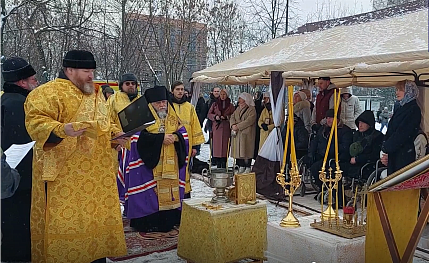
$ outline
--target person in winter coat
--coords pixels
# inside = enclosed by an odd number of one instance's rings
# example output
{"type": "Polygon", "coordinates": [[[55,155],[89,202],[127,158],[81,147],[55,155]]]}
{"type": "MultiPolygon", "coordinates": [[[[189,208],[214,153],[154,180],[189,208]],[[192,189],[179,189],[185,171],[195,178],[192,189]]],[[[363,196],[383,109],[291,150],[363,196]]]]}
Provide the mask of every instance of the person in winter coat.
{"type": "Polygon", "coordinates": [[[356,127],[355,121],[360,114],[362,113],[362,110],[360,106],[360,102],[358,97],[354,95],[352,95],[352,87],[348,87],[346,88],[342,88],[341,91],[341,119],[343,123],[353,130],[356,130],[357,126],[356,127]]]}
{"type": "Polygon", "coordinates": [[[238,107],[231,116],[230,121],[230,126],[232,130],[232,151],[233,157],[237,159],[236,163],[239,167],[239,173],[247,173],[251,171],[251,161],[254,155],[255,139],[256,113],[254,102],[251,95],[245,92],[244,92],[239,95],[238,102],[238,107]]]}
{"type": "Polygon", "coordinates": [[[295,114],[300,118],[308,132],[309,133],[311,133],[311,105],[309,101],[307,100],[307,96],[304,92],[300,91],[299,91],[294,94],[293,100],[294,108],[294,114],[295,114]]]}
{"type": "MultiPolygon", "coordinates": [[[[297,159],[299,159],[306,154],[308,150],[309,138],[309,133],[306,128],[301,118],[294,114],[294,137],[296,153],[297,155],[297,159]]],[[[287,123],[287,119],[286,117],[285,125],[282,129],[281,133],[283,141],[284,144],[286,140],[287,123]]],[[[289,163],[290,151],[290,137],[289,140],[287,156],[287,163],[289,163]]]]}
{"type": "Polygon", "coordinates": [[[382,132],[385,126],[387,130],[388,128],[388,121],[389,123],[390,114],[387,107],[384,107],[383,111],[381,112],[379,116],[379,120],[381,124],[381,126],[380,131],[382,132]]]}
{"type": "Polygon", "coordinates": [[[107,84],[105,84],[101,86],[102,90],[102,92],[106,100],[107,101],[109,97],[115,93],[113,89],[107,84]]]}
{"type": "Polygon", "coordinates": [[[203,127],[204,120],[206,119],[208,112],[207,104],[206,103],[202,93],[200,93],[199,96],[195,109],[198,117],[199,122],[201,127],[203,127]]]}
{"type": "MultiPolygon", "coordinates": [[[[256,121],[258,122],[259,119],[264,108],[264,103],[265,103],[264,99],[264,94],[261,91],[257,91],[254,95],[254,102],[256,113],[256,121]]],[[[259,125],[255,125],[256,132],[255,135],[255,141],[254,154],[253,158],[256,159],[258,155],[260,143],[260,139],[261,129],[259,125]]],[[[269,93],[267,93],[266,95],[268,94],[268,98],[269,97],[269,93]]]]}
{"type": "Polygon", "coordinates": [[[227,158],[229,154],[228,149],[228,144],[230,139],[231,131],[229,121],[235,109],[231,102],[230,98],[228,96],[227,92],[224,88],[223,90],[221,90],[219,99],[215,103],[214,102],[209,110],[207,117],[212,121],[213,143],[212,147],[213,149],[213,157],[216,161],[217,167],[222,168],[226,168],[227,158]]]}
{"type": "Polygon", "coordinates": [[[315,108],[312,113],[312,117],[311,124],[319,126],[325,124],[326,120],[325,119],[325,114],[328,109],[334,109],[334,92],[336,89],[338,93],[339,92],[335,85],[330,81],[330,77],[320,77],[318,80],[319,92],[316,97],[316,101],[315,108]]]}
{"type": "MultiPolygon", "coordinates": [[[[368,109],[361,114],[357,117],[355,123],[359,130],[355,132],[353,138],[353,142],[350,147],[350,165],[348,173],[347,173],[349,177],[353,177],[358,178],[360,173],[361,167],[368,163],[374,163],[379,159],[379,155],[381,148],[383,142],[384,136],[381,132],[375,129],[375,120],[373,112],[368,109]]],[[[374,167],[370,166],[364,173],[365,178],[370,175],[374,167]]]]}
{"type": "MultiPolygon", "coordinates": [[[[334,109],[329,109],[326,113],[326,123],[319,129],[315,138],[310,142],[309,157],[313,163],[310,168],[311,175],[315,180],[316,183],[319,187],[320,190],[323,184],[319,178],[319,172],[321,169],[325,152],[327,148],[330,132],[333,125],[334,109]]],[[[351,129],[340,121],[338,123],[338,154],[341,170],[346,171],[349,165],[350,159],[350,154],[349,150],[353,140],[353,134],[351,129]]],[[[335,159],[335,140],[332,140],[329,150],[325,171],[328,177],[329,159],[335,159]]],[[[342,196],[341,187],[341,180],[339,183],[339,192],[338,197],[342,196]]],[[[335,162],[331,162],[331,168],[335,169],[335,162]]],[[[342,207],[342,198],[339,198],[339,206],[342,207]]],[[[315,198],[317,199],[317,194],[315,198]]]]}
{"type": "Polygon", "coordinates": [[[312,114],[314,107],[314,103],[312,101],[311,91],[308,89],[302,89],[298,91],[303,92],[304,92],[306,96],[307,101],[310,103],[310,108],[312,114]]]}
{"type": "MultiPolygon", "coordinates": [[[[19,185],[19,181],[21,178],[17,170],[10,168],[9,164],[6,161],[6,155],[3,154],[3,151],[0,147],[0,199],[3,199],[11,197],[15,192],[19,185]]],[[[0,247],[2,243],[2,239],[3,235],[0,228],[0,247]]]]}
{"type": "Polygon", "coordinates": [[[270,133],[274,128],[274,124],[271,106],[270,100],[268,91],[267,93],[266,91],[264,94],[264,108],[262,111],[258,121],[258,126],[261,128],[260,133],[260,137],[258,150],[260,150],[265,141],[270,133]]]}
{"type": "Polygon", "coordinates": [[[387,130],[382,148],[382,155],[381,162],[387,166],[387,174],[389,175],[395,172],[416,160],[416,154],[414,142],[420,128],[421,118],[421,110],[417,104],[416,98],[417,100],[419,93],[418,88],[414,82],[409,80],[402,81],[399,81],[396,85],[396,96],[400,106],[390,119],[389,126],[387,130]]]}
{"type": "MultiPolygon", "coordinates": [[[[1,260],[6,262],[27,261],[31,261],[30,234],[30,213],[31,199],[32,177],[32,165],[33,151],[31,150],[24,158],[16,168],[21,177],[18,189],[12,197],[1,200],[1,231],[3,235],[1,245],[1,260]]],[[[12,144],[24,144],[32,141],[26,129],[25,122],[24,102],[31,91],[39,85],[35,76],[36,72],[30,64],[22,58],[18,57],[12,57],[5,60],[2,66],[2,71],[4,82],[3,89],[4,93],[1,97],[1,147],[3,151],[7,150],[12,144]]]]}
{"type": "MultiPolygon", "coordinates": [[[[207,109],[210,109],[212,105],[212,104],[216,102],[220,95],[220,90],[222,90],[218,87],[212,88],[212,91],[211,91],[209,100],[206,102],[207,106],[207,109]]],[[[212,120],[211,122],[208,118],[208,116],[206,116],[208,120],[207,121],[205,125],[204,130],[205,132],[209,132],[209,141],[205,143],[208,144],[209,144],[211,139],[212,139],[212,120]]]]}

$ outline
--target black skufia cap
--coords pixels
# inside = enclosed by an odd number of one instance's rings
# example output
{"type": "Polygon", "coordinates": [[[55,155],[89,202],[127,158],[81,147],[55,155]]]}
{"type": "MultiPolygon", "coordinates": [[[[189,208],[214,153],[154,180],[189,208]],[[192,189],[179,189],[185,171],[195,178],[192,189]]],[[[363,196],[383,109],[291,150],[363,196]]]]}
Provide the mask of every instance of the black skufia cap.
{"type": "Polygon", "coordinates": [[[82,69],[95,69],[96,67],[96,62],[92,53],[88,51],[82,50],[71,50],[66,53],[66,54],[63,60],[63,67],[82,69]]]}
{"type": "Polygon", "coordinates": [[[164,86],[156,86],[152,88],[146,90],[144,95],[148,103],[156,102],[164,100],[168,100],[168,92],[166,87],[164,86]]]}
{"type": "Polygon", "coordinates": [[[20,80],[26,79],[36,74],[36,72],[32,66],[24,59],[20,57],[12,57],[5,60],[2,66],[2,72],[3,78],[5,82],[12,82],[10,83],[16,82],[20,80]]]}

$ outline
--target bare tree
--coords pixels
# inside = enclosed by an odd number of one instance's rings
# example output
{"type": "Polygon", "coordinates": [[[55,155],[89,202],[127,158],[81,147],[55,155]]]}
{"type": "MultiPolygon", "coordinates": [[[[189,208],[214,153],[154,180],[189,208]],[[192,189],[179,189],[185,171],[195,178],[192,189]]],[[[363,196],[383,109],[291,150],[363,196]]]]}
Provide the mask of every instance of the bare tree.
{"type": "Polygon", "coordinates": [[[251,0],[246,0],[244,5],[247,11],[248,9],[247,17],[249,17],[249,27],[255,41],[254,46],[285,34],[288,29],[290,22],[296,19],[295,6],[297,1],[293,0],[271,0],[267,1],[251,0]]]}
{"type": "Polygon", "coordinates": [[[246,23],[242,21],[237,4],[231,0],[215,0],[213,4],[209,9],[208,24],[209,57],[209,64],[215,64],[230,58],[242,51],[243,45],[243,34],[246,28],[246,23]]]}

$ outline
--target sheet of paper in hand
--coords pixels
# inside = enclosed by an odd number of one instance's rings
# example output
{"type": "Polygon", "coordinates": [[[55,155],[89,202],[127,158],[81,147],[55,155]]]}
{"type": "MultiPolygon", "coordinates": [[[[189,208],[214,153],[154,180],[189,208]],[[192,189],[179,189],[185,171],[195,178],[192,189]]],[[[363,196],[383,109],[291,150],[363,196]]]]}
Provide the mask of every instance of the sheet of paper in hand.
{"type": "Polygon", "coordinates": [[[35,143],[35,141],[33,141],[26,144],[12,144],[8,149],[3,152],[6,156],[6,161],[9,165],[10,167],[15,169],[22,160],[33,147],[35,143]]]}
{"type": "Polygon", "coordinates": [[[155,123],[155,119],[150,110],[147,102],[144,96],[142,96],[136,100],[129,105],[121,111],[118,114],[122,129],[125,134],[112,139],[115,140],[120,138],[129,137],[155,123]]]}

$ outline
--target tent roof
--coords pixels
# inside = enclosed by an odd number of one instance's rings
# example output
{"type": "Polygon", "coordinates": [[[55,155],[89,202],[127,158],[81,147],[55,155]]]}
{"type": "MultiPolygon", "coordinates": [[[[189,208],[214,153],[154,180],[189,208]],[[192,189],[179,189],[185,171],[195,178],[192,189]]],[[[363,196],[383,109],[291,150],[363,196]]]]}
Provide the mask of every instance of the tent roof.
{"type": "Polygon", "coordinates": [[[428,73],[420,79],[429,79],[428,24],[428,8],[399,16],[348,26],[340,26],[321,31],[278,38],[260,46],[254,48],[236,57],[194,73],[194,82],[215,82],[227,84],[242,83],[249,83],[269,81],[269,71],[284,71],[283,76],[289,84],[300,83],[302,78],[313,78],[321,76],[330,76],[338,86],[356,85],[365,86],[384,86],[391,85],[397,81],[405,78],[414,79],[414,74],[428,73]]]}

